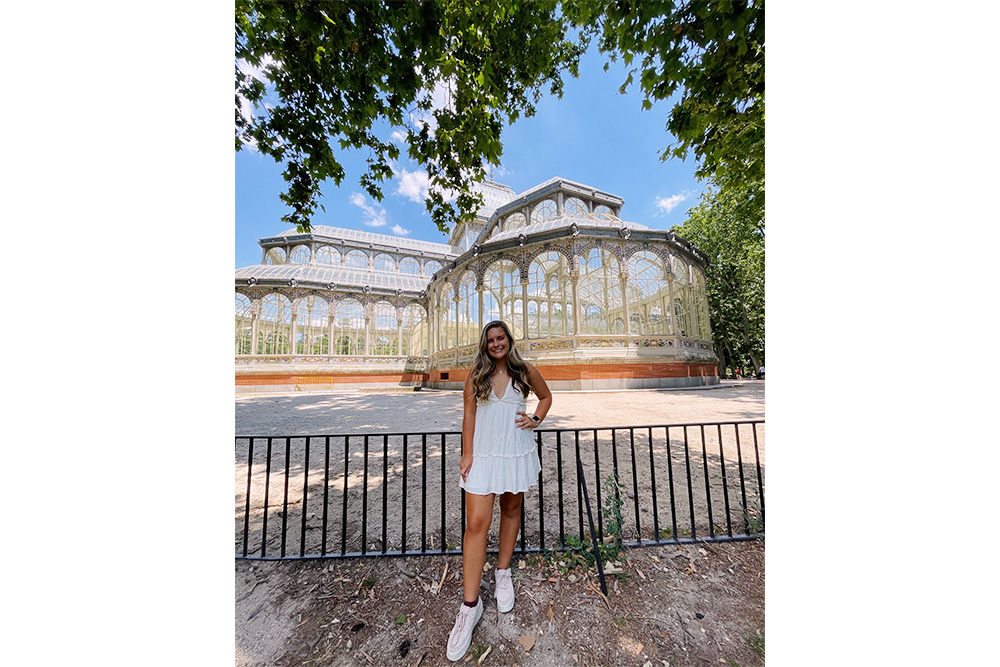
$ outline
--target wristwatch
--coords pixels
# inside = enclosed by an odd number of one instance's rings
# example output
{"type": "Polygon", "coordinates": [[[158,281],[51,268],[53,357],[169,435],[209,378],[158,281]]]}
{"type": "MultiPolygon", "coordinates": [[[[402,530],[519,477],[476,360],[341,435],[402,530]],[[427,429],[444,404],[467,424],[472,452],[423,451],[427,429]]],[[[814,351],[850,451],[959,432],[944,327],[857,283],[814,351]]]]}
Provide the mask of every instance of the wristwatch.
{"type": "Polygon", "coordinates": [[[536,423],[536,425],[540,424],[541,419],[536,415],[531,415],[531,419],[536,423]]]}

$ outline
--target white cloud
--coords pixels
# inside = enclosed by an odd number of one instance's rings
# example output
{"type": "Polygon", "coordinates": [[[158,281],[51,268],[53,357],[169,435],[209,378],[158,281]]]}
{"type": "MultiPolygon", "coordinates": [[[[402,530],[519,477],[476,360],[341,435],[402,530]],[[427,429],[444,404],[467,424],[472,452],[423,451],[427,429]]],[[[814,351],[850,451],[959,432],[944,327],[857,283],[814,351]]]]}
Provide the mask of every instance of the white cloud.
{"type": "Polygon", "coordinates": [[[682,202],[688,199],[688,194],[677,194],[667,198],[657,197],[656,200],[656,207],[665,214],[668,214],[682,202]]]}
{"type": "Polygon", "coordinates": [[[406,133],[400,130],[396,130],[391,133],[390,139],[394,142],[401,144],[405,143],[406,139],[406,133]]]}
{"type": "Polygon", "coordinates": [[[350,203],[361,208],[364,214],[363,223],[370,227],[381,227],[386,225],[386,213],[382,206],[369,204],[367,198],[363,195],[359,193],[352,193],[349,199],[350,203]]]}
{"type": "Polygon", "coordinates": [[[397,224],[392,227],[393,234],[400,236],[405,236],[410,235],[411,231],[403,228],[397,224]]]}
{"type": "Polygon", "coordinates": [[[426,171],[420,170],[413,172],[409,172],[404,168],[401,172],[397,193],[414,202],[421,203],[428,197],[430,184],[428,175],[426,171]]]}

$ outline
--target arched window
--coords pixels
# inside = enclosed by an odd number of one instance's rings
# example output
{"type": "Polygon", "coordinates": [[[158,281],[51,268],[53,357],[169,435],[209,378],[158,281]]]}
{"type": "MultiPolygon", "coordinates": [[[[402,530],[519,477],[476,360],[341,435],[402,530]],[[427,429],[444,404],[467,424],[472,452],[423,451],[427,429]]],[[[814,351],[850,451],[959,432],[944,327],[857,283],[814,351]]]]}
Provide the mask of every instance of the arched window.
{"type": "Polygon", "coordinates": [[[399,263],[399,273],[409,275],[420,275],[420,266],[418,261],[412,257],[402,257],[399,263]]]}
{"type": "Polygon", "coordinates": [[[428,342],[427,337],[428,329],[423,308],[416,304],[409,304],[402,313],[402,354],[410,356],[426,356],[428,352],[428,342]]]}
{"type": "Polygon", "coordinates": [[[506,217],[503,224],[503,231],[506,231],[523,227],[528,224],[524,215],[519,212],[515,212],[506,217]]]}
{"type": "Polygon", "coordinates": [[[275,247],[268,250],[265,257],[265,265],[278,265],[286,263],[286,253],[284,249],[279,247],[275,247]]]}
{"type": "Polygon", "coordinates": [[[381,252],[374,257],[374,270],[393,273],[397,272],[397,266],[395,260],[390,256],[381,252]]]}
{"type": "Polygon", "coordinates": [[[454,298],[454,290],[452,284],[446,283],[440,292],[438,302],[438,332],[439,350],[453,349],[457,346],[456,335],[456,327],[457,309],[454,298]]]}
{"type": "Polygon", "coordinates": [[[530,225],[538,224],[546,221],[556,216],[557,212],[557,207],[556,202],[550,199],[546,199],[536,205],[531,212],[530,225]]]}
{"type": "Polygon", "coordinates": [[[289,354],[291,350],[291,303],[284,295],[273,293],[263,297],[261,301],[261,312],[258,327],[258,333],[257,354],[274,355],[289,354]]]}
{"type": "Polygon", "coordinates": [[[338,250],[330,246],[320,246],[316,252],[316,264],[333,265],[339,266],[341,263],[341,256],[338,250]]]}
{"type": "Polygon", "coordinates": [[[704,275],[699,268],[692,266],[692,272],[694,275],[694,295],[695,307],[697,315],[697,327],[698,337],[703,340],[711,340],[712,338],[708,309],[706,288],[704,275]]]}
{"type": "Polygon", "coordinates": [[[235,299],[235,355],[248,355],[252,354],[252,327],[251,304],[249,298],[242,294],[236,292],[235,299]]]}
{"type": "Polygon", "coordinates": [[[617,334],[625,334],[619,262],[612,253],[593,247],[581,257],[580,276],[578,285],[581,313],[581,332],[590,335],[617,334]]]}
{"type": "Polygon", "coordinates": [[[602,218],[608,219],[612,219],[615,217],[613,212],[607,205],[601,205],[594,208],[594,214],[602,218]]]}
{"type": "Polygon", "coordinates": [[[289,256],[288,263],[304,264],[308,264],[310,260],[310,250],[308,246],[304,245],[298,245],[293,248],[289,256]]]}
{"type": "Polygon", "coordinates": [[[669,291],[664,263],[660,257],[649,251],[640,251],[632,256],[629,261],[628,298],[631,323],[631,333],[638,335],[664,335],[669,333],[661,314],[669,303],[669,291]],[[658,315],[653,316],[654,307],[658,315]]]}
{"type": "Polygon", "coordinates": [[[567,216],[586,215],[588,212],[586,204],[578,198],[571,197],[564,200],[564,215],[567,216]]]}
{"type": "Polygon", "coordinates": [[[479,296],[475,288],[476,284],[476,274],[472,271],[466,271],[462,276],[459,288],[458,321],[458,345],[468,345],[478,342],[479,328],[479,296]]]}
{"type": "Polygon", "coordinates": [[[540,255],[533,260],[529,268],[528,287],[529,307],[528,338],[540,338],[569,335],[572,330],[572,297],[569,273],[569,262],[563,254],[551,251],[540,255]]]}
{"type": "Polygon", "coordinates": [[[296,354],[328,354],[328,325],[330,309],[326,301],[316,296],[307,296],[299,300],[296,319],[297,329],[296,354]]]}
{"type": "Polygon", "coordinates": [[[373,304],[371,312],[370,354],[384,356],[398,354],[398,325],[395,306],[383,301],[373,304]]]}
{"type": "Polygon", "coordinates": [[[365,333],[365,321],[363,305],[355,299],[345,299],[336,304],[334,323],[334,353],[340,355],[359,355],[364,354],[365,333]]]}
{"type": "Polygon", "coordinates": [[[367,255],[363,252],[359,250],[349,250],[344,257],[344,266],[347,267],[363,269],[367,270],[369,265],[367,255]]]}
{"type": "Polygon", "coordinates": [[[443,268],[441,263],[435,260],[429,260],[424,263],[424,275],[428,278],[432,277],[435,273],[443,268]]]}
{"type": "Polygon", "coordinates": [[[502,320],[508,325],[515,340],[524,338],[523,325],[523,307],[520,280],[520,270],[514,262],[505,259],[493,262],[487,269],[484,278],[484,306],[483,321],[502,320]]]}

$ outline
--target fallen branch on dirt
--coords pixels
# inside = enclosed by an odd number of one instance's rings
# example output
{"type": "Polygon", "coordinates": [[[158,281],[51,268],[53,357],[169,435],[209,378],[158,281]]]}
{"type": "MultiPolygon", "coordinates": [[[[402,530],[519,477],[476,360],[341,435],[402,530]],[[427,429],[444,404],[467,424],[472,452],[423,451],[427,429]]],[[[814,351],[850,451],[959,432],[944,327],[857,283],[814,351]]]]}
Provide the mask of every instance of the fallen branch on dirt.
{"type": "Polygon", "coordinates": [[[251,621],[263,608],[265,603],[262,602],[253,610],[247,619],[247,622],[251,621]]]}

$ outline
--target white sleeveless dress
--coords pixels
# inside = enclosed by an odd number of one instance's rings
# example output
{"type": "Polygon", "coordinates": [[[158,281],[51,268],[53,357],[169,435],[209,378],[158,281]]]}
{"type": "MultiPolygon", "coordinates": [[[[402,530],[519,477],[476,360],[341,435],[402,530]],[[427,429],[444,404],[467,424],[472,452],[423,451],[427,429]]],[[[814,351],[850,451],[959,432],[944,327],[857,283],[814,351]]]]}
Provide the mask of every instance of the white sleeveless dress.
{"type": "Polygon", "coordinates": [[[481,495],[523,492],[536,483],[541,468],[532,429],[518,429],[515,423],[517,410],[524,411],[526,407],[526,398],[514,389],[509,378],[502,398],[498,398],[491,387],[488,402],[477,405],[473,441],[473,463],[466,480],[460,480],[460,487],[470,493],[481,495]]]}

